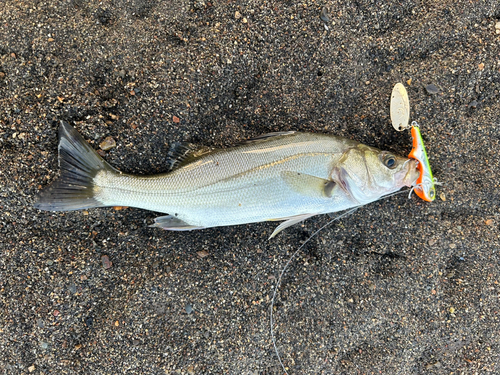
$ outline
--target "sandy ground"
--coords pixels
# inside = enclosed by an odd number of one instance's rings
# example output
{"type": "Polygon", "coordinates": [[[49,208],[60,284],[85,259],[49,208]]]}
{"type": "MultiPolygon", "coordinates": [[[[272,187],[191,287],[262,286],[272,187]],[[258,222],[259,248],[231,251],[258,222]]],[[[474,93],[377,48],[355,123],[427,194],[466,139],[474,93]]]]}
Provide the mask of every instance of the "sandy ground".
{"type": "Polygon", "coordinates": [[[74,125],[95,148],[110,135],[118,145],[104,154],[107,161],[125,172],[151,174],[166,171],[166,155],[173,142],[188,141],[221,148],[270,131],[298,130],[341,135],[407,156],[411,146],[410,133],[398,133],[390,126],[389,101],[393,84],[404,81],[411,99],[412,118],[420,123],[436,177],[443,183],[433,204],[402,194],[366,207],[322,231],[292,262],[280,289],[275,311],[277,345],[289,374],[500,374],[500,254],[499,250],[500,31],[499,1],[273,1],[31,0],[3,0],[0,15],[0,374],[283,374],[270,340],[269,311],[273,285],[288,258],[309,235],[330,219],[326,216],[313,218],[267,241],[276,224],[265,223],[176,234],[146,227],[157,214],[136,209],[98,209],[67,213],[40,212],[32,206],[35,194],[57,177],[57,125],[62,118],[74,125]],[[430,94],[425,86],[435,84],[439,91],[430,94]],[[319,18],[326,5],[328,18],[319,18]]]}

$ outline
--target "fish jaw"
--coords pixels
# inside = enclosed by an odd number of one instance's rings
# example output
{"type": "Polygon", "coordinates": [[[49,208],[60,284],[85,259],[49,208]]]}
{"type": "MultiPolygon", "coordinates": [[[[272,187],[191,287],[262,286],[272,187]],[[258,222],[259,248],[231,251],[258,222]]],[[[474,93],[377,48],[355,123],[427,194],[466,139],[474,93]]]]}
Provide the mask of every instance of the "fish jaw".
{"type": "MultiPolygon", "coordinates": [[[[417,180],[420,175],[420,173],[418,169],[418,161],[413,159],[410,159],[406,162],[407,166],[407,171],[403,178],[402,179],[403,186],[405,186],[410,187],[415,186],[417,180]]],[[[403,171],[404,173],[404,168],[403,171]]]]}

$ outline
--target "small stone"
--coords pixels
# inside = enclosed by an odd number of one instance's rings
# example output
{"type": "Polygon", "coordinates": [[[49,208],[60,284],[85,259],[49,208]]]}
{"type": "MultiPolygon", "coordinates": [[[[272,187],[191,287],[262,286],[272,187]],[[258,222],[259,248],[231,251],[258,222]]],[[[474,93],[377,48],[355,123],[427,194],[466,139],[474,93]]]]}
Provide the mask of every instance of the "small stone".
{"type": "Polygon", "coordinates": [[[485,63],[480,63],[479,65],[478,63],[478,68],[480,71],[484,70],[485,65],[483,64],[485,63]]]}
{"type": "Polygon", "coordinates": [[[40,328],[44,328],[44,323],[42,319],[37,319],[37,326],[40,328]]]}
{"type": "Polygon", "coordinates": [[[116,147],[116,141],[110,136],[108,137],[106,137],[100,144],[100,148],[105,151],[107,151],[115,147],[116,147]]]}
{"type": "Polygon", "coordinates": [[[41,342],[40,345],[41,348],[44,349],[48,349],[49,345],[49,344],[45,342],[41,342]]]}
{"type": "Polygon", "coordinates": [[[411,78],[406,81],[408,86],[411,86],[412,80],[412,78],[411,78]]]}
{"type": "Polygon", "coordinates": [[[437,86],[433,84],[430,84],[426,86],[426,91],[429,93],[427,94],[433,95],[439,93],[439,90],[437,86]]]}
{"type": "Polygon", "coordinates": [[[485,221],[485,224],[489,226],[493,225],[494,223],[495,222],[491,219],[489,219],[485,221]]]}
{"type": "Polygon", "coordinates": [[[474,109],[477,108],[478,102],[475,100],[473,100],[470,104],[469,102],[469,107],[474,109]]]}
{"type": "Polygon", "coordinates": [[[68,290],[73,294],[75,294],[77,290],[77,288],[75,284],[73,283],[69,285],[68,290]]]}
{"type": "Polygon", "coordinates": [[[113,206],[113,209],[117,211],[123,210],[128,208],[128,206],[113,206]]]}
{"type": "Polygon", "coordinates": [[[430,239],[428,242],[429,246],[431,246],[435,245],[437,241],[435,240],[437,239],[430,239]]]}
{"type": "Polygon", "coordinates": [[[84,216],[88,216],[89,214],[90,213],[86,210],[82,211],[82,213],[84,216]]]}
{"type": "Polygon", "coordinates": [[[191,314],[193,310],[193,307],[189,304],[188,303],[185,307],[185,310],[187,314],[191,314]]]}
{"type": "Polygon", "coordinates": [[[456,244],[452,243],[449,245],[450,249],[455,249],[456,248],[456,244]]]}
{"type": "Polygon", "coordinates": [[[454,307],[450,307],[449,310],[449,312],[453,314],[455,312],[455,308],[454,307]]]}
{"type": "Polygon", "coordinates": [[[4,78],[6,75],[4,72],[0,72],[0,78],[4,78]]]}
{"type": "Polygon", "coordinates": [[[202,250],[197,252],[198,257],[203,258],[209,255],[209,254],[206,250],[202,250]]]}
{"type": "Polygon", "coordinates": [[[238,11],[236,11],[234,17],[235,15],[235,19],[237,19],[241,18],[241,13],[238,11]]]}
{"type": "Polygon", "coordinates": [[[28,366],[28,370],[30,373],[35,371],[36,368],[35,365],[33,365],[29,367],[28,366]]]}
{"type": "Polygon", "coordinates": [[[97,152],[101,157],[105,157],[106,156],[106,152],[101,149],[98,149],[97,152]]]}
{"type": "Polygon", "coordinates": [[[496,33],[496,34],[500,34],[500,21],[499,21],[498,22],[497,21],[495,25],[496,33]]]}
{"type": "Polygon", "coordinates": [[[108,269],[112,267],[112,263],[107,255],[103,255],[101,258],[101,259],[104,269],[108,269]]]}
{"type": "Polygon", "coordinates": [[[48,266],[52,266],[54,263],[54,261],[49,259],[49,261],[48,259],[46,263],[48,266]]]}
{"type": "Polygon", "coordinates": [[[195,366],[191,365],[187,367],[187,372],[190,374],[194,374],[195,372],[194,367],[195,366]]]}
{"type": "Polygon", "coordinates": [[[58,310],[54,310],[53,314],[55,317],[59,316],[60,312],[58,310]]]}
{"type": "Polygon", "coordinates": [[[444,192],[441,192],[440,194],[440,198],[442,201],[446,201],[446,196],[444,192]]]}
{"type": "Polygon", "coordinates": [[[49,39],[48,37],[48,42],[54,42],[55,39],[50,37],[49,39]]]}
{"type": "Polygon", "coordinates": [[[244,17],[242,20],[242,23],[246,24],[248,22],[247,18],[244,17]]]}
{"type": "Polygon", "coordinates": [[[91,328],[93,324],[93,318],[90,316],[85,319],[85,323],[87,327],[91,328]]]}
{"type": "Polygon", "coordinates": [[[179,117],[175,116],[173,116],[173,122],[175,123],[179,123],[180,121],[179,117]]]}
{"type": "Polygon", "coordinates": [[[77,350],[81,349],[82,345],[83,344],[79,344],[75,345],[74,349],[75,347],[75,350],[77,350]]]}
{"type": "Polygon", "coordinates": [[[329,11],[327,7],[323,7],[320,16],[320,18],[323,22],[328,23],[330,22],[329,11]]]}
{"type": "Polygon", "coordinates": [[[114,325],[115,327],[119,327],[119,321],[115,321],[114,325]]]}

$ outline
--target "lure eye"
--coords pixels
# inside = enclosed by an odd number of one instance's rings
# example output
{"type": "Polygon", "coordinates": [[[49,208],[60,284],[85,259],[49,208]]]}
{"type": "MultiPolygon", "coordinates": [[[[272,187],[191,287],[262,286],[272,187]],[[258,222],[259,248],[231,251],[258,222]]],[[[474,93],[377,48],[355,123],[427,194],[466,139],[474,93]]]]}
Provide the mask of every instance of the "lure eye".
{"type": "Polygon", "coordinates": [[[396,167],[397,163],[395,156],[391,155],[392,154],[388,154],[384,156],[383,161],[384,165],[388,168],[390,169],[394,169],[396,167]]]}
{"type": "Polygon", "coordinates": [[[430,192],[429,190],[429,195],[432,200],[435,198],[435,189],[433,188],[431,188],[430,192]]]}

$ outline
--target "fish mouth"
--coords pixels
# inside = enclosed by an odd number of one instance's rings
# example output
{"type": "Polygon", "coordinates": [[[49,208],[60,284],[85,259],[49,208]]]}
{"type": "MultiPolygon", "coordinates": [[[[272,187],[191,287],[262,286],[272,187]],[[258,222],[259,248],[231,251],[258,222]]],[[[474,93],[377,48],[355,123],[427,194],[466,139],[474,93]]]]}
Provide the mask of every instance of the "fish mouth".
{"type": "Polygon", "coordinates": [[[414,159],[410,159],[406,162],[410,164],[408,166],[408,170],[403,180],[403,184],[406,186],[411,187],[415,185],[417,180],[420,175],[420,171],[418,169],[418,161],[414,159]]]}

